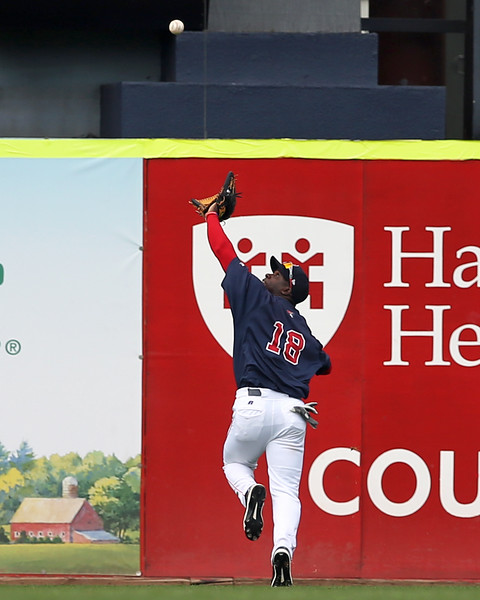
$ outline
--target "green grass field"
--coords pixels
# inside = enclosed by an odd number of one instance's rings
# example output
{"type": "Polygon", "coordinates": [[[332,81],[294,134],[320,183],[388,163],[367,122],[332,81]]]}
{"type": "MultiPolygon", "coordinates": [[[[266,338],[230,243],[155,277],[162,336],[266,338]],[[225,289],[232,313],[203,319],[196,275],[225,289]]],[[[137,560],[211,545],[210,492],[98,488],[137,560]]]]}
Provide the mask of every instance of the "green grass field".
{"type": "Polygon", "coordinates": [[[23,544],[10,544],[8,545],[0,545],[0,573],[77,574],[116,574],[133,575],[139,570],[140,555],[139,546],[134,544],[107,544],[103,545],[85,544],[37,545],[23,544]]]}
{"type": "Polygon", "coordinates": [[[164,600],[255,600],[279,598],[291,600],[477,600],[480,596],[480,587],[476,586],[427,585],[423,586],[399,586],[395,585],[377,586],[366,585],[338,586],[300,586],[288,588],[271,588],[264,586],[211,586],[207,585],[195,586],[171,586],[167,585],[151,586],[91,586],[82,584],[77,586],[65,585],[16,586],[0,585],[0,597],[11,600],[164,600]]]}

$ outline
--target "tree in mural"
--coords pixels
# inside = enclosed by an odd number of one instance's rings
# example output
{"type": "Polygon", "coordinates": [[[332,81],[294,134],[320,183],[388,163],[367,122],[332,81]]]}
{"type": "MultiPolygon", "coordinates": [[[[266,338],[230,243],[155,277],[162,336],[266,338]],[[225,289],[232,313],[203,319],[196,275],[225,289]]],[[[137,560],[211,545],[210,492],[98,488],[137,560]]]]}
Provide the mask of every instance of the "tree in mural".
{"type": "Polygon", "coordinates": [[[19,505],[19,502],[16,496],[18,491],[23,489],[25,485],[25,473],[34,465],[34,455],[32,450],[26,442],[22,442],[18,450],[12,453],[8,452],[3,444],[0,442],[0,523],[7,523],[10,517],[19,505]]]}
{"type": "Polygon", "coordinates": [[[10,464],[18,469],[23,472],[27,471],[33,466],[35,457],[33,450],[26,441],[22,441],[17,451],[11,454],[9,460],[10,464]]]}
{"type": "Polygon", "coordinates": [[[103,520],[106,529],[114,533],[123,540],[127,529],[138,529],[139,523],[140,497],[140,471],[138,467],[133,467],[121,478],[113,476],[99,479],[89,491],[89,501],[103,520]]]}
{"type": "Polygon", "coordinates": [[[10,453],[0,441],[0,474],[2,474],[6,472],[10,467],[10,453]]]}
{"type": "Polygon", "coordinates": [[[8,544],[10,541],[8,536],[6,533],[4,528],[2,527],[0,527],[0,544],[8,544]]]}

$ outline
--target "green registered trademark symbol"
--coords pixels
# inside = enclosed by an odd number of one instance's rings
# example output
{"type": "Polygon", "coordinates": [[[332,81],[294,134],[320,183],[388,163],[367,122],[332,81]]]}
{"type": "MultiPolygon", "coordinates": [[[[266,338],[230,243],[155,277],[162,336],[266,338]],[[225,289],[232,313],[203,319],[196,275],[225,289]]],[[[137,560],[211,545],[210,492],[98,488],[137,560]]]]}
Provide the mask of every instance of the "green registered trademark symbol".
{"type": "Polygon", "coordinates": [[[5,349],[8,354],[12,355],[16,355],[20,353],[21,349],[21,345],[19,341],[13,339],[8,341],[5,344],[5,349]]]}

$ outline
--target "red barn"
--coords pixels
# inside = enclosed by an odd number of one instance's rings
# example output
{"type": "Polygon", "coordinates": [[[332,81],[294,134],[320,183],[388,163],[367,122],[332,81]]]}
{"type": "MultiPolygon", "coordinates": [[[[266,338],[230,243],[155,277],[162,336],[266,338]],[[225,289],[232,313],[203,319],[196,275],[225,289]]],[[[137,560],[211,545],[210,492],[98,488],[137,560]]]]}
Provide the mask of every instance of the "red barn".
{"type": "Polygon", "coordinates": [[[11,519],[11,541],[18,541],[23,530],[28,537],[42,539],[59,537],[64,543],[118,543],[120,539],[104,530],[103,522],[95,510],[86,499],[76,497],[78,488],[73,478],[65,478],[62,498],[25,498],[11,519]]]}

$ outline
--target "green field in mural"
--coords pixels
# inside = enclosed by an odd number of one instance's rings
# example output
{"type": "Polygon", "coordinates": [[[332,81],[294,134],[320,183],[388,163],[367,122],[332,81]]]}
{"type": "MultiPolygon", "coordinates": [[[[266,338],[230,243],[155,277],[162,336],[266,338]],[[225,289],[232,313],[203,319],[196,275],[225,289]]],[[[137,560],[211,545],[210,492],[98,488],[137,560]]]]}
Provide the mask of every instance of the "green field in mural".
{"type": "Polygon", "coordinates": [[[11,544],[7,545],[0,545],[0,573],[18,573],[73,574],[78,573],[93,574],[135,574],[139,569],[140,553],[138,544],[51,544],[11,544]]]}

